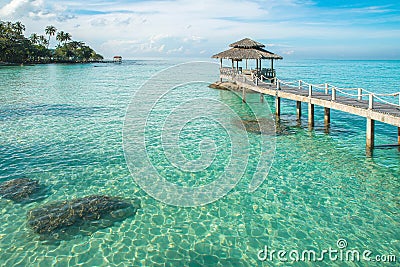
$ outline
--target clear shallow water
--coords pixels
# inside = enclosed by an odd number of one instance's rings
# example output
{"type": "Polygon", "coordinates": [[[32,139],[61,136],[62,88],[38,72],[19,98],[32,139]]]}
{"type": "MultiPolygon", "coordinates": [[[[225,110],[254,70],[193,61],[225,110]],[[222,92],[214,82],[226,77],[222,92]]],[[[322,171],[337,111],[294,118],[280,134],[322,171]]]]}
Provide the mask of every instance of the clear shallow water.
{"type": "MultiPolygon", "coordinates": [[[[151,76],[174,62],[138,61],[115,65],[48,65],[28,67],[0,67],[0,181],[25,176],[38,180],[49,188],[50,194],[44,201],[19,205],[4,199],[0,199],[0,265],[44,266],[89,265],[151,266],[165,263],[170,266],[207,265],[234,266],[277,265],[279,261],[261,263],[257,258],[258,251],[267,245],[272,249],[313,249],[317,251],[331,247],[335,248],[338,238],[346,238],[350,248],[371,250],[374,254],[392,254],[400,256],[399,207],[400,153],[395,149],[375,149],[373,158],[365,158],[365,119],[335,111],[331,112],[331,134],[325,134],[323,127],[323,110],[316,108],[316,128],[312,133],[306,129],[306,116],[299,128],[295,119],[295,103],[283,101],[282,106],[284,133],[276,136],[276,157],[266,181],[252,194],[246,192],[248,181],[241,181],[233,191],[220,200],[201,207],[183,208],[166,205],[151,198],[135,184],[125,161],[122,143],[122,129],[126,110],[133,94],[151,76]],[[136,215],[108,228],[101,229],[88,236],[77,236],[73,239],[53,244],[44,242],[26,226],[26,213],[31,209],[53,201],[85,196],[92,194],[102,194],[142,199],[142,207],[136,215]]],[[[337,85],[362,87],[377,92],[398,92],[400,65],[398,61],[281,61],[277,63],[278,75],[283,79],[300,79],[320,83],[327,81],[337,85]]],[[[183,153],[194,159],[200,156],[199,151],[189,152],[199,141],[190,132],[209,128],[208,137],[215,138],[217,146],[223,150],[217,159],[224,161],[224,154],[230,152],[225,143],[227,134],[208,121],[198,121],[187,125],[182,134],[183,153]]],[[[196,90],[185,90],[189,97],[194,94],[205,95],[231,104],[237,113],[246,115],[246,108],[233,93],[196,86],[196,90]]],[[[376,140],[378,144],[396,143],[396,127],[377,124],[376,140]]],[[[250,94],[247,101],[261,110],[268,106],[259,102],[259,95],[250,94]]],[[[326,261],[319,266],[346,265],[368,266],[372,263],[361,262],[356,264],[326,261]]],[[[205,183],[209,177],[206,171],[204,180],[187,180],[177,177],[176,183],[205,183]]],[[[272,108],[273,99],[265,98],[272,108]]],[[[311,264],[298,262],[298,266],[306,266],[311,264]]],[[[158,148],[155,142],[155,154],[158,148]]]]}

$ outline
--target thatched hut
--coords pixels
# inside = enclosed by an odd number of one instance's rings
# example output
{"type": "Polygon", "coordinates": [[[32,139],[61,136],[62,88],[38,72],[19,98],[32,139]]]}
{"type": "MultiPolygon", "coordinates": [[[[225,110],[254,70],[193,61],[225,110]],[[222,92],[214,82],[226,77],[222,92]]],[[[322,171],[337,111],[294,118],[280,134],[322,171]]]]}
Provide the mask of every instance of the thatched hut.
{"type": "Polygon", "coordinates": [[[258,75],[262,75],[268,78],[272,78],[276,77],[273,65],[274,60],[279,59],[284,59],[278,55],[264,49],[265,45],[255,41],[248,38],[246,38],[229,45],[231,48],[225,51],[219,53],[212,56],[212,58],[219,58],[221,67],[222,69],[222,59],[230,59],[232,62],[232,69],[239,72],[243,72],[244,74],[248,74],[252,72],[252,70],[248,70],[248,65],[247,63],[248,59],[254,59],[256,63],[256,67],[254,71],[258,75]],[[271,67],[267,69],[268,68],[262,68],[262,59],[271,59],[271,67]],[[243,67],[239,67],[239,61],[243,61],[244,59],[246,63],[244,71],[243,67]],[[236,69],[235,66],[235,61],[236,63],[236,69]]]}
{"type": "Polygon", "coordinates": [[[120,63],[122,62],[122,56],[114,56],[113,58],[113,62],[120,63]]]}

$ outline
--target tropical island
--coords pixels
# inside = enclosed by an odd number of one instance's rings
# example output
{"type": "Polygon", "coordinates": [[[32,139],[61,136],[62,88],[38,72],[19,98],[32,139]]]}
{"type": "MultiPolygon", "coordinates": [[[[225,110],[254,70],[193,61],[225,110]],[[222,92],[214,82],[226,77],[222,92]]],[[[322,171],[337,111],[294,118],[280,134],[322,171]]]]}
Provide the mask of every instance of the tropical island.
{"type": "Polygon", "coordinates": [[[24,37],[25,27],[20,21],[14,23],[9,21],[0,21],[0,64],[35,64],[58,63],[77,63],[98,62],[103,60],[103,56],[97,53],[90,47],[83,42],[72,40],[71,34],[63,31],[59,31],[52,25],[46,27],[43,35],[33,33],[28,37],[24,37]],[[55,48],[49,48],[50,41],[53,36],[59,42],[55,48]]]}

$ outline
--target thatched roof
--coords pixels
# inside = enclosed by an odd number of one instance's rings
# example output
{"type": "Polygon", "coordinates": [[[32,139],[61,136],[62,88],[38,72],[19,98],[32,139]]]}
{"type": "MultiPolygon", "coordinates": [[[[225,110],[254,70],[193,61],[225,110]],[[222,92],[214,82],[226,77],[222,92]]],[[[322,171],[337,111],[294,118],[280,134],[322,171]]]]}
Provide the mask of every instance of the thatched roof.
{"type": "Polygon", "coordinates": [[[261,47],[265,47],[264,45],[248,38],[246,38],[231,44],[229,49],[212,56],[212,58],[218,58],[238,60],[247,59],[284,59],[278,55],[264,49],[261,47]]]}
{"type": "Polygon", "coordinates": [[[229,45],[230,47],[245,48],[261,48],[266,46],[263,44],[250,39],[251,38],[245,38],[241,40],[236,42],[229,45]]]}
{"type": "Polygon", "coordinates": [[[247,59],[283,59],[282,57],[278,55],[268,51],[261,48],[231,48],[231,49],[224,51],[212,56],[212,58],[217,58],[232,59],[236,60],[247,59]]]}

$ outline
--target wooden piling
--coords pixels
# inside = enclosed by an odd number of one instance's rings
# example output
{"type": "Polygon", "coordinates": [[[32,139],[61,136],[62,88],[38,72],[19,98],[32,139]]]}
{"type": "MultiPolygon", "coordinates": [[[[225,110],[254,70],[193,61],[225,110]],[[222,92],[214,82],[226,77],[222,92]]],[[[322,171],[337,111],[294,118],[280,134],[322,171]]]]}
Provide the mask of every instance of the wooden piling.
{"type": "Polygon", "coordinates": [[[366,136],[366,146],[367,150],[372,150],[374,146],[374,131],[375,121],[370,118],[367,118],[366,136]]]}
{"type": "Polygon", "coordinates": [[[279,96],[278,98],[278,92],[280,89],[280,82],[278,79],[276,83],[275,102],[275,113],[278,119],[279,119],[280,115],[281,104],[281,100],[279,96]]]}
{"type": "Polygon", "coordinates": [[[330,123],[330,108],[325,107],[324,110],[324,122],[325,126],[328,126],[330,123]]]}
{"type": "Polygon", "coordinates": [[[330,108],[326,108],[325,106],[324,111],[324,132],[327,134],[329,134],[330,130],[330,108]]]}
{"type": "Polygon", "coordinates": [[[262,102],[264,102],[264,97],[262,93],[260,93],[260,102],[264,103],[262,102]]]}
{"type": "Polygon", "coordinates": [[[277,117],[280,117],[281,101],[280,97],[276,97],[275,100],[275,113],[277,117]]]}
{"type": "Polygon", "coordinates": [[[301,107],[302,109],[301,105],[301,101],[296,101],[297,118],[297,120],[301,120],[301,111],[302,113],[301,107]]]}
{"type": "Polygon", "coordinates": [[[245,104],[246,100],[246,91],[245,87],[242,87],[242,100],[245,104]]]}
{"type": "Polygon", "coordinates": [[[400,127],[398,127],[398,144],[400,147],[400,127]]]}
{"type": "Polygon", "coordinates": [[[400,153],[400,127],[398,127],[398,150],[400,153]]]}
{"type": "Polygon", "coordinates": [[[308,90],[308,97],[310,98],[308,106],[308,125],[310,130],[313,129],[314,125],[314,104],[311,104],[312,92],[313,87],[310,83],[308,90]]]}
{"type": "MultiPolygon", "coordinates": [[[[220,68],[221,70],[223,66],[222,61],[222,57],[220,60],[220,68]]],[[[223,80],[222,77],[220,75],[220,81],[222,84],[223,80]]]]}
{"type": "Polygon", "coordinates": [[[308,125],[311,130],[314,126],[314,104],[309,103],[308,106],[308,125]]]}

